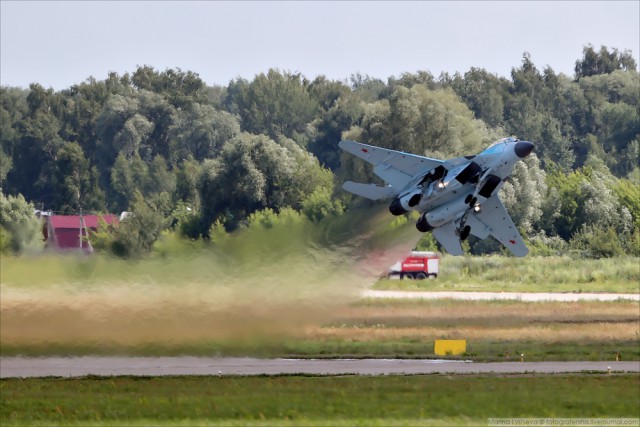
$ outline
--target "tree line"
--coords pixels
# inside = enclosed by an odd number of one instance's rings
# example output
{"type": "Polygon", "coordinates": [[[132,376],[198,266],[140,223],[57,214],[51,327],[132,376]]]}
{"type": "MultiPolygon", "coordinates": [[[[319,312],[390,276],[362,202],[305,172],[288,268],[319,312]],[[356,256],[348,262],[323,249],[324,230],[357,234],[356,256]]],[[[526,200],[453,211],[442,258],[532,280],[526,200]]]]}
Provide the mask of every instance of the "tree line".
{"type": "MultiPolygon", "coordinates": [[[[114,233],[101,235],[102,247],[127,257],[149,251],[162,231],[171,228],[187,238],[210,239],[214,230],[232,231],[247,224],[256,214],[293,209],[313,222],[343,212],[359,202],[338,189],[343,179],[374,181],[371,169],[355,158],[342,155],[336,144],[343,138],[439,158],[477,153],[493,141],[510,134],[536,143],[535,155],[520,163],[502,193],[505,205],[532,245],[542,251],[580,250],[597,257],[639,252],[640,185],[640,85],[637,66],[630,52],[587,45],[576,62],[574,77],[556,73],[549,67],[537,68],[527,52],[508,79],[474,67],[464,73],[433,75],[427,71],[403,74],[385,81],[356,73],[343,82],[320,76],[311,81],[301,74],[272,69],[249,80],[237,77],[226,86],[208,86],[195,72],[142,66],[130,74],[110,73],[105,80],[90,79],[57,92],[33,82],[28,89],[0,86],[0,173],[3,250],[19,252],[29,244],[24,224],[34,208],[65,214],[83,212],[133,212],[132,219],[114,233]]],[[[494,243],[471,241],[471,251],[498,250],[494,243]]],[[[423,245],[435,244],[426,237],[423,245]]]]}

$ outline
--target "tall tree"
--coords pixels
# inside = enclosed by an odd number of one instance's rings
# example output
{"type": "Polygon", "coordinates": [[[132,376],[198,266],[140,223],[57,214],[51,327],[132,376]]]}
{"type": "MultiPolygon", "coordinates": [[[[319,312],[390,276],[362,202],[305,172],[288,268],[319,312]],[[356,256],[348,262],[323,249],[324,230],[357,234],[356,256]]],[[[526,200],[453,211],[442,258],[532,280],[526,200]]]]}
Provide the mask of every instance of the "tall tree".
{"type": "Polygon", "coordinates": [[[593,46],[590,44],[583,47],[583,58],[575,63],[576,80],[583,77],[587,77],[599,74],[607,74],[616,70],[633,71],[637,70],[637,65],[631,51],[627,50],[621,53],[615,47],[611,51],[605,46],[601,46],[600,50],[596,52],[593,46]]]}
{"type": "Polygon", "coordinates": [[[220,158],[204,160],[199,186],[203,220],[203,226],[205,231],[217,220],[223,221],[228,228],[234,228],[251,213],[267,208],[277,211],[286,207],[300,208],[304,199],[320,185],[327,185],[327,179],[332,180],[330,172],[322,170],[315,158],[311,157],[290,140],[283,140],[281,145],[266,136],[242,133],[224,145],[220,158]]]}
{"type": "Polygon", "coordinates": [[[250,133],[267,135],[274,139],[281,135],[295,139],[305,131],[305,126],[311,121],[319,106],[311,97],[307,89],[307,83],[300,74],[283,73],[271,68],[266,75],[262,73],[256,76],[252,82],[248,84],[245,80],[239,79],[231,82],[229,86],[227,105],[231,107],[231,111],[236,109],[242,120],[242,129],[250,133]]]}
{"type": "Polygon", "coordinates": [[[98,186],[98,175],[96,169],[90,167],[89,162],[85,157],[81,148],[76,142],[66,142],[57,151],[54,171],[52,179],[54,197],[53,206],[63,214],[77,214],[82,208],[86,211],[104,211],[104,195],[98,186]]]}
{"type": "Polygon", "coordinates": [[[173,150],[173,156],[176,162],[180,162],[190,157],[200,161],[218,156],[222,147],[226,142],[240,133],[240,126],[236,118],[226,111],[220,111],[208,105],[194,104],[191,109],[180,114],[169,130],[169,136],[173,150]]]}
{"type": "Polygon", "coordinates": [[[506,79],[501,78],[482,69],[472,67],[463,77],[458,74],[455,75],[450,85],[454,90],[471,110],[475,113],[476,118],[480,119],[492,127],[504,126],[504,104],[507,97],[510,84],[506,79]]]}

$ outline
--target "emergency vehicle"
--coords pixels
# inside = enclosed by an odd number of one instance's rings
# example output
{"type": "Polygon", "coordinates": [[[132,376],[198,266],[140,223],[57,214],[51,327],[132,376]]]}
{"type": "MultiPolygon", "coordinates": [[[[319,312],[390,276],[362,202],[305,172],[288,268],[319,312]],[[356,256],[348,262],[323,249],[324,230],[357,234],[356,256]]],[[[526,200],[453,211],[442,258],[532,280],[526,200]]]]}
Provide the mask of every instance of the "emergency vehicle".
{"type": "Polygon", "coordinates": [[[436,278],[439,271],[439,258],[437,254],[433,252],[419,251],[412,251],[408,257],[401,261],[399,261],[390,268],[387,276],[391,279],[416,279],[421,280],[429,278],[436,278]]]}

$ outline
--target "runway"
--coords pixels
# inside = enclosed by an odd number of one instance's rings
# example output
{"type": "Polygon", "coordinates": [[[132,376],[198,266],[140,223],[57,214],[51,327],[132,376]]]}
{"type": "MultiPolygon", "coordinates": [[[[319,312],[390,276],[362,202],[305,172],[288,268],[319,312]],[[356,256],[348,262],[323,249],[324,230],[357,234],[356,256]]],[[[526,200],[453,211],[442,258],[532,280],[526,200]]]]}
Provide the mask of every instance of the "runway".
{"type": "Polygon", "coordinates": [[[94,357],[56,357],[38,358],[6,357],[0,358],[0,378],[21,377],[80,377],[88,375],[109,376],[129,375],[140,376],[201,375],[266,375],[289,374],[332,375],[350,374],[373,375],[450,373],[455,374],[503,374],[536,373],[547,374],[562,373],[597,372],[640,372],[640,361],[604,362],[513,362],[477,363],[462,361],[454,361],[415,359],[276,359],[230,358],[174,357],[94,357]]]}
{"type": "Polygon", "coordinates": [[[367,290],[361,294],[366,298],[422,299],[448,299],[471,300],[511,300],[529,302],[556,301],[566,302],[581,301],[610,301],[625,300],[640,301],[640,293],[632,294],[602,293],[531,293],[509,292],[456,292],[440,291],[436,292],[420,291],[367,290]]]}

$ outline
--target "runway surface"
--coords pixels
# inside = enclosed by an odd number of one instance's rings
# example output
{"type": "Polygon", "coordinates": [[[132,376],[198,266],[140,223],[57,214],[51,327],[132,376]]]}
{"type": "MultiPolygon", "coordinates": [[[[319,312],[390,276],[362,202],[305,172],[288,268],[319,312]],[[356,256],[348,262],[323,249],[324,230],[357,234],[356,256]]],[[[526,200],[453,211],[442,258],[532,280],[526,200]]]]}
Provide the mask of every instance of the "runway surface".
{"type": "Polygon", "coordinates": [[[391,298],[424,299],[449,299],[472,300],[512,300],[529,302],[552,301],[560,301],[564,302],[573,301],[606,301],[627,300],[640,301],[640,293],[636,294],[594,293],[528,293],[506,292],[438,292],[416,291],[371,290],[367,290],[362,293],[362,297],[371,298],[391,298]]]}
{"type": "Polygon", "coordinates": [[[42,377],[46,376],[75,377],[90,375],[109,376],[125,375],[148,376],[191,375],[250,375],[303,374],[326,375],[353,374],[376,375],[403,374],[430,374],[437,373],[470,374],[474,373],[491,374],[589,372],[606,372],[610,369],[615,372],[640,372],[640,361],[624,362],[517,362],[475,363],[460,361],[394,359],[280,359],[178,357],[75,357],[71,358],[57,357],[38,358],[6,357],[0,359],[0,377],[42,377]]]}

